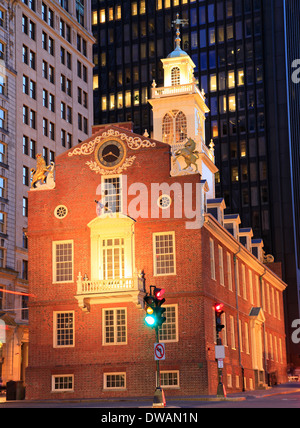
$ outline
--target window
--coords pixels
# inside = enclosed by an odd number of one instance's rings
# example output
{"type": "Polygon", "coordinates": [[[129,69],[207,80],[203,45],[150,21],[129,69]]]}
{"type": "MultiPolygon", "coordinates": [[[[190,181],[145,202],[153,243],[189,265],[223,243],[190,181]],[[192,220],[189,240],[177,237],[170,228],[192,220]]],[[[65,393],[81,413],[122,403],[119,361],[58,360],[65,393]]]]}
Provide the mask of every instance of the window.
{"type": "Polygon", "coordinates": [[[160,371],[161,385],[162,387],[167,388],[178,388],[179,386],[179,371],[177,370],[175,371],[160,371]]]}
{"type": "Polygon", "coordinates": [[[166,318],[166,322],[162,325],[160,330],[159,333],[159,339],[164,342],[174,342],[178,341],[178,334],[177,323],[178,325],[177,316],[177,309],[178,311],[177,305],[169,305],[164,307],[167,309],[164,315],[166,318]]]}
{"type": "Polygon", "coordinates": [[[104,380],[103,385],[104,383],[104,389],[125,389],[126,387],[126,373],[104,373],[104,380]]]}
{"type": "Polygon", "coordinates": [[[125,308],[116,308],[112,309],[103,309],[103,345],[121,345],[127,343],[127,314],[125,308]]]}
{"type": "Polygon", "coordinates": [[[1,142],[0,143],[0,162],[6,164],[7,162],[7,145],[5,143],[1,142]]]}
{"type": "Polygon", "coordinates": [[[232,270],[231,257],[230,253],[227,252],[227,274],[228,284],[228,288],[231,292],[233,290],[232,285],[232,270]]]}
{"type": "MultiPolygon", "coordinates": [[[[22,296],[22,301],[21,318],[23,320],[28,321],[28,296],[22,296]]],[[[23,277],[24,273],[24,262],[26,267],[25,269],[27,269],[27,267],[26,263],[29,263],[25,260],[23,260],[22,265],[22,277],[23,279],[27,279],[27,277],[26,278],[23,277]]],[[[26,277],[27,275],[27,273],[26,272],[26,277]]]]}
{"type": "Polygon", "coordinates": [[[162,126],[162,130],[163,142],[170,144],[173,144],[183,142],[187,137],[187,120],[185,115],[182,111],[174,110],[164,115],[162,126]]]}
{"type": "Polygon", "coordinates": [[[67,347],[74,346],[74,332],[75,334],[74,325],[74,314],[73,310],[68,312],[54,312],[54,317],[53,321],[54,329],[54,347],[67,347]]]}
{"type": "Polygon", "coordinates": [[[121,176],[114,177],[104,178],[102,184],[104,192],[104,199],[103,204],[108,212],[116,213],[120,213],[122,210],[122,201],[121,176]]]}
{"type": "Polygon", "coordinates": [[[175,259],[176,261],[175,252],[175,232],[167,232],[153,235],[154,259],[154,275],[166,275],[175,274],[176,272],[175,259]]]}
{"type": "Polygon", "coordinates": [[[210,238],[210,259],[211,273],[211,277],[214,281],[216,279],[215,270],[215,262],[214,247],[214,243],[213,239],[210,238]]]}
{"type": "Polygon", "coordinates": [[[102,242],[103,277],[103,279],[107,279],[124,278],[125,263],[124,262],[124,238],[115,238],[113,239],[103,239],[102,242]]]}
{"type": "Polygon", "coordinates": [[[173,86],[180,85],[180,71],[179,67],[173,67],[171,71],[171,85],[173,86]]]}
{"type": "Polygon", "coordinates": [[[1,9],[0,10],[0,27],[4,28],[5,22],[5,11],[1,9]]]}
{"type": "Polygon", "coordinates": [[[230,326],[231,342],[231,347],[232,349],[236,349],[235,338],[235,330],[234,321],[234,317],[230,315],[230,326]]]}
{"type": "Polygon", "coordinates": [[[6,129],[7,124],[6,122],[7,118],[6,111],[4,109],[0,108],[0,128],[5,129],[6,129]]]}
{"type": "Polygon", "coordinates": [[[29,186],[29,168],[27,166],[23,166],[23,184],[27,186],[29,186]]]}
{"type": "Polygon", "coordinates": [[[58,392],[73,391],[74,387],[74,375],[53,375],[52,378],[52,392],[58,392]]]}
{"type": "Polygon", "coordinates": [[[53,282],[57,283],[62,282],[73,282],[73,241],[60,241],[58,242],[53,242],[53,282]]]}
{"type": "Polygon", "coordinates": [[[22,211],[23,217],[28,217],[28,199],[25,197],[23,197],[22,211]]]}
{"type": "Polygon", "coordinates": [[[3,212],[0,212],[0,231],[1,233],[6,234],[7,216],[7,214],[3,212]]]}
{"type": "Polygon", "coordinates": [[[3,198],[7,198],[7,179],[3,177],[0,176],[0,197],[3,198]]]}
{"type": "Polygon", "coordinates": [[[218,246],[219,260],[219,266],[220,280],[220,284],[224,286],[224,271],[223,254],[223,248],[220,246],[218,246]]]}

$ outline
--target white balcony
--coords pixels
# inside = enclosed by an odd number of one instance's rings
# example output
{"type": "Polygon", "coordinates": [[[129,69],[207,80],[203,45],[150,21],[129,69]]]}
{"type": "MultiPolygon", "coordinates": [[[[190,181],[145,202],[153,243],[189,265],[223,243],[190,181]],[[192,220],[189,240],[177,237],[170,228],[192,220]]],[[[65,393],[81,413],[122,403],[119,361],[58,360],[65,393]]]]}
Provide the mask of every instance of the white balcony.
{"type": "Polygon", "coordinates": [[[77,279],[77,294],[75,297],[78,301],[79,307],[85,310],[88,310],[90,305],[93,304],[108,303],[113,302],[115,303],[128,302],[132,301],[137,305],[143,306],[143,298],[145,294],[145,288],[143,274],[137,274],[130,278],[121,278],[101,280],[91,280],[83,278],[80,272],[77,279]]]}
{"type": "Polygon", "coordinates": [[[168,97],[172,95],[194,94],[198,94],[204,101],[204,94],[200,92],[200,91],[196,84],[194,83],[195,82],[186,84],[182,85],[179,85],[167,87],[153,87],[152,90],[152,99],[164,97],[168,97]]]}

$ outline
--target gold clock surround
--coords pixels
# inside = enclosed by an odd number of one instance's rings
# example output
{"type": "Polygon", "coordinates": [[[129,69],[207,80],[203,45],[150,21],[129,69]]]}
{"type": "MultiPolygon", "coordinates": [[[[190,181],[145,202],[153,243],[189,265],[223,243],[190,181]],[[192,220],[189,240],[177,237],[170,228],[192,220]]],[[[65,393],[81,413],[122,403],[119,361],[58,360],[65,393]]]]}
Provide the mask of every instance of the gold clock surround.
{"type": "Polygon", "coordinates": [[[126,147],[122,140],[113,136],[108,136],[101,141],[98,145],[95,150],[95,159],[97,164],[102,168],[109,170],[114,170],[117,168],[121,167],[125,160],[127,152],[126,147]]]}

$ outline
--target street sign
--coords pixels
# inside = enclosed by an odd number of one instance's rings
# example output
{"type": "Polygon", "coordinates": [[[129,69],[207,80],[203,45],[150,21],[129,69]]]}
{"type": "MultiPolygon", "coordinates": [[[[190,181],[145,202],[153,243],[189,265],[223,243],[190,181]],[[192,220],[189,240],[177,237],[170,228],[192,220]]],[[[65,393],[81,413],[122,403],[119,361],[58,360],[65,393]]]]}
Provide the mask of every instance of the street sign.
{"type": "Polygon", "coordinates": [[[222,345],[216,345],[215,348],[215,357],[217,360],[221,359],[225,359],[225,347],[222,345]]]}
{"type": "Polygon", "coordinates": [[[223,369],[224,368],[224,364],[223,359],[218,359],[218,367],[219,369],[223,369]]]}
{"type": "Polygon", "coordinates": [[[163,343],[155,343],[154,346],[154,357],[156,361],[166,360],[165,359],[165,344],[163,343]]]}

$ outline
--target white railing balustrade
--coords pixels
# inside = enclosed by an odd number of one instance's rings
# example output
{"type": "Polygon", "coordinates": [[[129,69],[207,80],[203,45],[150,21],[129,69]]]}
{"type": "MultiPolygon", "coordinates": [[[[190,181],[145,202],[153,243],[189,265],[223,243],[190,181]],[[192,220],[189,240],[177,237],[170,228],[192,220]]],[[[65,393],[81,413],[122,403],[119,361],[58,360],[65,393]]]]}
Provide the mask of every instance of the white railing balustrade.
{"type": "Polygon", "coordinates": [[[133,291],[144,291],[144,280],[142,276],[138,274],[131,278],[123,278],[100,280],[91,280],[83,278],[80,272],[77,279],[77,295],[84,295],[110,293],[114,292],[133,291]]]}
{"type": "Polygon", "coordinates": [[[167,87],[152,87],[152,98],[158,98],[166,96],[175,95],[185,94],[190,93],[197,93],[203,97],[203,96],[199,89],[195,83],[188,83],[190,84],[179,85],[167,87]]]}

